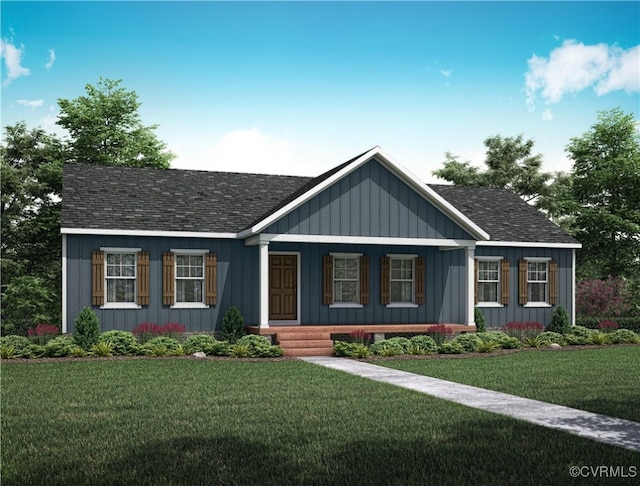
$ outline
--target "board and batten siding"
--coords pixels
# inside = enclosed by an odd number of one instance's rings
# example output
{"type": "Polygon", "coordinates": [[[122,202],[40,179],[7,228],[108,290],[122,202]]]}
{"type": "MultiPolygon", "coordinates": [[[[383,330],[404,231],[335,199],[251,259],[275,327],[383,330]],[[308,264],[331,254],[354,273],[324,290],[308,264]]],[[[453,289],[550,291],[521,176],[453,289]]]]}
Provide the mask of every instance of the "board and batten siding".
{"type": "Polygon", "coordinates": [[[546,326],[550,325],[553,312],[558,306],[562,305],[571,317],[573,308],[572,291],[572,249],[499,247],[476,246],[475,256],[489,256],[502,257],[508,260],[510,265],[509,280],[509,304],[502,307],[479,307],[486,319],[486,327],[500,327],[510,322],[527,322],[534,321],[546,326]],[[558,290],[557,304],[550,307],[526,307],[518,303],[518,261],[529,257],[540,257],[549,258],[557,262],[558,290]]]}
{"type": "Polygon", "coordinates": [[[349,236],[450,239],[474,240],[471,236],[445,214],[423,198],[398,177],[374,159],[360,167],[269,226],[264,232],[275,234],[331,235],[349,236]]]}
{"type": "Polygon", "coordinates": [[[162,325],[171,322],[183,324],[188,332],[207,332],[221,329],[221,320],[229,306],[237,306],[247,323],[257,322],[259,309],[259,282],[255,272],[258,267],[258,247],[248,247],[240,240],[189,238],[108,236],[67,235],[67,332],[72,333],[75,327],[75,320],[83,307],[90,306],[97,314],[102,332],[110,330],[131,330],[140,323],[148,322],[162,325]],[[91,252],[101,247],[120,248],[139,248],[149,252],[149,304],[139,309],[102,309],[98,306],[91,306],[91,287],[92,281],[91,252]],[[171,249],[186,249],[205,250],[217,254],[217,305],[204,309],[180,309],[162,305],[162,255],[171,249]]]}
{"type": "Polygon", "coordinates": [[[269,251],[300,252],[301,291],[301,321],[303,325],[377,324],[440,323],[463,323],[465,318],[464,314],[466,294],[465,280],[466,275],[464,250],[441,251],[434,247],[361,245],[329,244],[305,244],[273,242],[269,246],[269,251]],[[369,303],[359,308],[332,308],[328,305],[323,304],[323,256],[333,253],[360,253],[369,257],[369,303]],[[380,258],[388,253],[414,255],[425,258],[425,304],[412,308],[403,308],[391,307],[381,304],[380,289],[380,258]]]}

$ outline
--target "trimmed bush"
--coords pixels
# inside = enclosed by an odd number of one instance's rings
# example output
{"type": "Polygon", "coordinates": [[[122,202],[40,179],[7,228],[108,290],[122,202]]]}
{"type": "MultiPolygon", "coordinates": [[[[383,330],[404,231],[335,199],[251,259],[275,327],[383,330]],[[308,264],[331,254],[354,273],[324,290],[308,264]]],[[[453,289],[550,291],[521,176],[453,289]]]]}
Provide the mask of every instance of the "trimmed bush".
{"type": "Polygon", "coordinates": [[[547,331],[549,331],[561,334],[566,334],[570,332],[571,328],[570,323],[569,316],[567,312],[562,306],[557,306],[553,312],[552,316],[551,323],[548,327],[547,331]]]}
{"type": "Polygon", "coordinates": [[[14,335],[9,335],[0,337],[0,346],[9,346],[13,347],[13,351],[14,357],[23,357],[22,355],[25,349],[31,345],[32,343],[29,338],[24,336],[14,335]]]}
{"type": "Polygon", "coordinates": [[[139,346],[136,338],[131,332],[116,330],[112,330],[100,334],[97,340],[97,343],[105,342],[109,344],[114,355],[133,355],[138,354],[139,346]]]}
{"type": "Polygon", "coordinates": [[[598,332],[598,331],[593,329],[589,329],[585,327],[576,325],[571,328],[570,334],[581,337],[589,338],[593,333],[598,332]]]}
{"type": "Polygon", "coordinates": [[[490,331],[483,333],[476,333],[476,336],[480,338],[484,342],[488,342],[497,343],[501,349],[515,349],[521,347],[522,345],[521,341],[518,338],[509,336],[505,333],[501,331],[490,331]]]}
{"type": "Polygon", "coordinates": [[[561,345],[566,345],[566,341],[565,337],[561,334],[556,332],[550,331],[546,331],[541,333],[538,337],[544,345],[549,345],[555,343],[561,345]]]}
{"type": "MultiPolygon", "coordinates": [[[[437,345],[435,341],[432,337],[424,335],[416,335],[409,339],[412,349],[415,349],[415,345],[421,350],[422,350],[427,354],[437,352],[437,345]]],[[[416,354],[415,352],[411,354],[416,354]]]]}
{"type": "Polygon", "coordinates": [[[96,345],[100,332],[99,321],[94,311],[88,307],[84,307],[75,321],[75,327],[73,335],[77,345],[88,351],[95,343],[96,345]]]}
{"type": "Polygon", "coordinates": [[[213,336],[204,334],[190,336],[186,341],[183,346],[186,354],[193,354],[197,352],[202,352],[208,355],[211,355],[216,347],[216,344],[219,343],[213,336]]]}
{"type": "Polygon", "coordinates": [[[618,330],[605,334],[606,338],[606,342],[609,344],[636,344],[640,343],[640,335],[630,330],[626,329],[618,329],[618,330]]]}
{"type": "Polygon", "coordinates": [[[222,329],[221,334],[222,338],[232,344],[236,343],[239,339],[245,335],[244,319],[239,310],[235,306],[231,306],[226,312],[222,320],[222,329]]]}
{"type": "Polygon", "coordinates": [[[275,345],[271,345],[270,341],[266,337],[258,335],[253,335],[246,335],[237,340],[236,344],[244,346],[245,344],[248,348],[248,357],[260,357],[258,358],[277,357],[282,356],[283,352],[282,348],[275,345]]]}
{"type": "Polygon", "coordinates": [[[482,339],[475,334],[469,333],[461,334],[454,338],[452,342],[460,344],[466,352],[474,352],[478,351],[479,345],[483,342],[482,339]]]}
{"type": "Polygon", "coordinates": [[[474,312],[474,319],[476,326],[476,332],[484,332],[486,331],[486,327],[485,322],[486,322],[485,317],[481,310],[475,307],[474,312]]]}
{"type": "Polygon", "coordinates": [[[21,353],[20,357],[25,358],[33,359],[34,358],[41,358],[45,356],[45,347],[41,345],[35,344],[32,343],[24,349],[21,353]]]}
{"type": "Polygon", "coordinates": [[[438,349],[438,353],[443,354],[464,354],[465,350],[461,344],[451,341],[444,343],[440,345],[438,349]]]}
{"type": "Polygon", "coordinates": [[[402,337],[392,337],[392,338],[381,340],[371,345],[370,349],[373,354],[380,355],[384,355],[389,356],[389,354],[383,354],[383,352],[388,353],[386,350],[390,349],[397,355],[408,354],[411,344],[410,340],[406,338],[402,337]]]}
{"type": "Polygon", "coordinates": [[[71,336],[58,336],[48,341],[46,345],[44,345],[44,349],[46,357],[64,357],[68,356],[73,348],[77,345],[74,338],[71,336]]]}
{"type": "Polygon", "coordinates": [[[179,341],[173,338],[165,336],[159,336],[148,341],[139,348],[141,352],[149,356],[172,356],[183,355],[184,351],[179,341]]]}

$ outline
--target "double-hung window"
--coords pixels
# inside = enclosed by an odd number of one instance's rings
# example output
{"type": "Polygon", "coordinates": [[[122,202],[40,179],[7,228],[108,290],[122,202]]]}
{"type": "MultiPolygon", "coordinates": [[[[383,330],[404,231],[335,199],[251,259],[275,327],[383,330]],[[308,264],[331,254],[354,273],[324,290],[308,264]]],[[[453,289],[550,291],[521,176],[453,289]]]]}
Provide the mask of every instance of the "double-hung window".
{"type": "Polygon", "coordinates": [[[414,262],[415,258],[412,256],[401,257],[395,256],[390,256],[390,304],[414,304],[414,291],[415,277],[414,262]]]}
{"type": "Polygon", "coordinates": [[[176,303],[193,303],[204,304],[204,287],[205,269],[204,254],[184,254],[176,253],[175,257],[176,267],[176,303]]]}
{"type": "Polygon", "coordinates": [[[121,251],[111,252],[105,252],[106,258],[106,304],[135,304],[136,300],[136,252],[121,251]]]}
{"type": "Polygon", "coordinates": [[[548,303],[548,261],[527,261],[527,299],[528,303],[548,303]]]}
{"type": "Polygon", "coordinates": [[[359,292],[360,286],[360,271],[359,266],[360,254],[335,254],[333,257],[333,288],[334,292],[333,299],[333,304],[344,305],[360,305],[360,300],[359,292]]]}
{"type": "Polygon", "coordinates": [[[485,304],[489,303],[494,304],[499,304],[500,272],[500,260],[478,260],[477,290],[478,294],[478,304],[485,304]]]}

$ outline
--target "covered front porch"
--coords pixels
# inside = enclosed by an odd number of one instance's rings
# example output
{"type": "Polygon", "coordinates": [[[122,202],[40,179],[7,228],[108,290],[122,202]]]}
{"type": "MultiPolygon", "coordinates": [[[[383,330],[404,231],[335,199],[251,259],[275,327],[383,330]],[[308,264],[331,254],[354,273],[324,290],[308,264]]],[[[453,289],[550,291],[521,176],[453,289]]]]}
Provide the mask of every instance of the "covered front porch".
{"type": "Polygon", "coordinates": [[[450,324],[386,324],[382,325],[376,324],[371,325],[363,324],[346,324],[342,325],[302,325],[288,326],[284,325],[267,327],[255,326],[246,326],[247,333],[271,337],[273,343],[277,344],[283,348],[285,356],[293,357],[306,356],[333,356],[333,345],[335,337],[347,335],[354,331],[364,331],[371,335],[371,340],[384,339],[386,335],[412,334],[427,334],[433,331],[433,327],[443,325],[455,335],[460,333],[475,332],[475,325],[450,324]]]}

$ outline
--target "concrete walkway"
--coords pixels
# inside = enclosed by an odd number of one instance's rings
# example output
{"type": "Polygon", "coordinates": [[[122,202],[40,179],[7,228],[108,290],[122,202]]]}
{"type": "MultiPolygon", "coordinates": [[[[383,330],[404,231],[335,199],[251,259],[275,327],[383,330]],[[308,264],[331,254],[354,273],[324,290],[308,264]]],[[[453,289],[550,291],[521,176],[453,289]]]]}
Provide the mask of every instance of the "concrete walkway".
{"type": "Polygon", "coordinates": [[[328,357],[303,357],[304,361],[377,381],[391,384],[471,407],[504,415],[546,427],[561,430],[578,436],[640,452],[640,423],[516,396],[398,370],[344,358],[328,357]]]}

